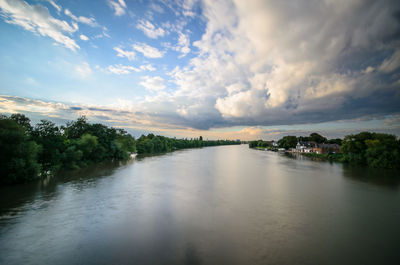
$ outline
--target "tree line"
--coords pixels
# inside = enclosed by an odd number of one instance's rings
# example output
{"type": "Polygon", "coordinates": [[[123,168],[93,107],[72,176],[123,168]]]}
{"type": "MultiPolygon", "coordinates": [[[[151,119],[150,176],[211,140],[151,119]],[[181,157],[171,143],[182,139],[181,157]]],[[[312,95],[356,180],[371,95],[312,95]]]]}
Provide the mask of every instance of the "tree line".
{"type": "MultiPolygon", "coordinates": [[[[348,135],[343,138],[329,139],[317,133],[311,133],[308,137],[300,136],[285,136],[278,141],[278,147],[288,149],[295,148],[299,141],[304,141],[320,143],[338,144],[340,146],[341,154],[334,154],[316,155],[328,159],[355,165],[359,165],[377,168],[381,168],[400,169],[400,140],[394,135],[382,133],[362,132],[361,133],[348,135]]],[[[249,142],[249,148],[264,148],[272,150],[276,149],[272,146],[271,141],[256,140],[249,142]]]]}
{"type": "Polygon", "coordinates": [[[237,142],[226,140],[204,141],[201,136],[197,139],[180,139],[157,136],[153,134],[143,135],[136,140],[133,136],[123,129],[112,128],[98,123],[92,124],[83,116],[62,126],[58,126],[49,120],[42,120],[33,127],[29,118],[22,114],[14,114],[10,116],[0,115],[0,184],[6,184],[29,181],[46,175],[53,174],[63,169],[77,169],[91,164],[109,160],[124,160],[129,158],[131,153],[148,154],[173,151],[178,149],[233,144],[241,144],[237,142]]]}

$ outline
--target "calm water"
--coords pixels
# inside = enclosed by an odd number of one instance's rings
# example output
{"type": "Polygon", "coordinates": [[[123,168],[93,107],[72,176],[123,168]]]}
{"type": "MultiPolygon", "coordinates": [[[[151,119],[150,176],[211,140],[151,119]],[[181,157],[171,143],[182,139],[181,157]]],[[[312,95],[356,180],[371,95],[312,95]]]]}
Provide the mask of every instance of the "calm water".
{"type": "Polygon", "coordinates": [[[341,165],[288,157],[276,153],[251,150],[247,145],[204,148],[180,151],[164,155],[142,158],[121,166],[106,164],[25,186],[0,188],[0,264],[235,264],[400,264],[400,204],[399,177],[393,179],[393,172],[346,168],[341,165]]]}

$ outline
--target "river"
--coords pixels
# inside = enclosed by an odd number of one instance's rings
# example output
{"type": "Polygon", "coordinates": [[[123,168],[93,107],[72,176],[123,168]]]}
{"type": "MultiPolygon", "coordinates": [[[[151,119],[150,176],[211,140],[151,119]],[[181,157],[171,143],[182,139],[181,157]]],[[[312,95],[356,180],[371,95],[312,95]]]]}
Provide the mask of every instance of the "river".
{"type": "Polygon", "coordinates": [[[226,264],[400,264],[400,197],[398,172],[346,167],[340,164],[313,161],[309,159],[290,157],[276,153],[249,149],[247,145],[200,148],[178,151],[157,156],[139,158],[124,164],[105,163],[77,172],[65,173],[60,176],[27,185],[0,188],[0,264],[226,264]]]}

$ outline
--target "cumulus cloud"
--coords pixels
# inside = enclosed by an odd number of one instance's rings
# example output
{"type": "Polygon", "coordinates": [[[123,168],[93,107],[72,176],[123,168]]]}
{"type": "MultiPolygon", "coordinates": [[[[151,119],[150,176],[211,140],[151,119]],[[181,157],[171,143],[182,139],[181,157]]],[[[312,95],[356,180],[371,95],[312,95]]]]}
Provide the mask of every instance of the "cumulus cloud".
{"type": "Polygon", "coordinates": [[[0,9],[1,7],[0,15],[7,23],[14,24],[22,27],[26,30],[36,33],[40,35],[49,37],[58,43],[63,45],[67,48],[75,51],[80,48],[73,39],[67,36],[75,32],[79,27],[75,24],[70,25],[65,21],[57,19],[51,16],[47,8],[41,5],[31,5],[22,0],[0,0],[0,9]]]}
{"type": "Polygon", "coordinates": [[[139,20],[139,21],[136,27],[140,30],[143,31],[144,34],[150,38],[156,39],[156,38],[164,36],[165,32],[163,28],[160,27],[158,28],[151,23],[150,21],[146,20],[139,20]]]}
{"type": "Polygon", "coordinates": [[[203,2],[203,15],[207,24],[202,38],[192,44],[198,49],[198,56],[192,59],[187,66],[174,68],[169,74],[178,89],[167,97],[149,102],[149,106],[156,107],[163,104],[173,106],[170,111],[181,117],[181,122],[199,128],[205,128],[235,125],[263,125],[317,122],[354,118],[378,113],[382,115],[400,111],[399,85],[397,72],[400,62],[398,49],[399,45],[400,24],[397,13],[400,9],[400,2],[388,0],[373,2],[355,1],[323,1],[316,3],[304,0],[295,4],[261,0],[248,2],[236,0],[214,1],[203,2]]]}
{"type": "Polygon", "coordinates": [[[126,8],[127,8],[126,4],[124,0],[120,0],[116,1],[108,0],[108,3],[111,8],[116,16],[121,16],[125,14],[126,12],[126,8]]]}
{"type": "Polygon", "coordinates": [[[161,51],[160,51],[156,48],[144,43],[137,43],[132,45],[133,49],[143,54],[143,56],[150,58],[162,58],[165,52],[161,51]]]}
{"type": "Polygon", "coordinates": [[[149,76],[144,76],[142,77],[143,81],[139,83],[147,89],[145,90],[154,91],[160,91],[165,89],[164,80],[162,77],[158,76],[153,76],[155,77],[149,76]]]}
{"type": "Polygon", "coordinates": [[[121,49],[123,48],[117,47],[112,48],[116,51],[117,51],[117,55],[118,57],[122,57],[122,58],[124,57],[129,58],[127,59],[131,61],[134,60],[136,53],[133,51],[128,51],[121,49]]]}

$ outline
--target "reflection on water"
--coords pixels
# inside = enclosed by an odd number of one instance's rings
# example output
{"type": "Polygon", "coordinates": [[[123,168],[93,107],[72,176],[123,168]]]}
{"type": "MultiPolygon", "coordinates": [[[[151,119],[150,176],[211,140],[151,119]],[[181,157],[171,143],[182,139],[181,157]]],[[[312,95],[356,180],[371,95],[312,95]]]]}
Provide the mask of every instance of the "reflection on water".
{"type": "Polygon", "coordinates": [[[213,147],[180,151],[155,156],[139,157],[124,164],[116,163],[104,163],[73,172],[63,172],[59,176],[26,185],[0,188],[0,264],[281,264],[398,264],[400,256],[397,250],[399,244],[400,200],[398,172],[349,167],[337,163],[315,162],[307,158],[292,159],[280,154],[249,149],[247,145],[213,147]]]}
{"type": "Polygon", "coordinates": [[[346,164],[342,164],[338,162],[330,161],[325,160],[317,157],[307,157],[300,154],[294,153],[286,153],[285,156],[293,159],[307,161],[312,161],[324,163],[335,164],[343,168],[343,176],[354,180],[375,185],[377,185],[391,189],[398,189],[400,184],[400,171],[391,169],[381,169],[371,168],[359,166],[354,166],[346,164]]]}
{"type": "Polygon", "coordinates": [[[362,167],[358,167],[350,166],[345,164],[343,167],[343,176],[354,180],[376,185],[382,186],[391,189],[398,189],[400,184],[400,171],[396,170],[386,169],[379,169],[362,167]]]}
{"type": "Polygon", "coordinates": [[[194,245],[190,244],[189,243],[186,247],[185,253],[184,260],[183,264],[188,265],[198,265],[202,264],[200,255],[194,245]]]}

